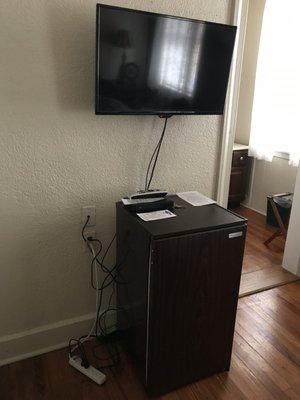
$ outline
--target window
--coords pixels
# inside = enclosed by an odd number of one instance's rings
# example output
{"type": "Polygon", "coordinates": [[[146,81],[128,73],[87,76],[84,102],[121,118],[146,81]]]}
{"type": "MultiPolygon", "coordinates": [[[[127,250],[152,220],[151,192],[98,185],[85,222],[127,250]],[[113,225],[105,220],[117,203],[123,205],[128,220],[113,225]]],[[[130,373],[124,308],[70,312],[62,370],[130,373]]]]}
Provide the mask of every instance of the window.
{"type": "Polygon", "coordinates": [[[259,51],[252,116],[250,140],[250,154],[260,159],[271,160],[277,152],[288,153],[291,164],[298,165],[300,157],[300,51],[299,43],[300,33],[299,15],[300,11],[300,0],[283,1],[277,0],[267,0],[265,8],[259,51]]]}

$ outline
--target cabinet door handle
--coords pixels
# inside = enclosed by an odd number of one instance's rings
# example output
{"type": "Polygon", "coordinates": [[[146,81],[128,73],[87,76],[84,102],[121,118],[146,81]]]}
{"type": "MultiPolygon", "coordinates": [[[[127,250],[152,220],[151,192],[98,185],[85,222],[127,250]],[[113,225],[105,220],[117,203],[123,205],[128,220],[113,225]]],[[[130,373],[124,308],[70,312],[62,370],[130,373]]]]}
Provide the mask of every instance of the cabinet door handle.
{"type": "Polygon", "coordinates": [[[240,159],[242,162],[244,160],[244,156],[241,156],[240,159]]]}
{"type": "Polygon", "coordinates": [[[239,232],[235,232],[231,233],[228,235],[229,239],[231,239],[243,236],[243,232],[241,231],[237,231],[239,232]]]}

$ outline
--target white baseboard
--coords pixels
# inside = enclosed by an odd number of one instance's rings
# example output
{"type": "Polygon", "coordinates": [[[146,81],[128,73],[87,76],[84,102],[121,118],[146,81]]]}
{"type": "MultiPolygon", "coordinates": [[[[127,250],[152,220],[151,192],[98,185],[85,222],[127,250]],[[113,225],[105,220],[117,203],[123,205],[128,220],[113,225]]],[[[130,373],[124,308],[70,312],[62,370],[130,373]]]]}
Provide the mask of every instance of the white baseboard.
{"type": "Polygon", "coordinates": [[[249,206],[248,204],[241,203],[241,207],[242,206],[246,208],[250,209],[264,216],[266,216],[266,213],[261,211],[249,206]]]}
{"type": "MultiPolygon", "coordinates": [[[[94,320],[95,314],[91,313],[82,316],[64,320],[54,323],[18,333],[0,337],[0,366],[12,363],[21,360],[32,357],[65,347],[68,345],[68,340],[72,337],[76,338],[88,333],[90,330],[94,320]]],[[[115,321],[115,315],[108,315],[108,326],[112,326],[115,321]]]]}

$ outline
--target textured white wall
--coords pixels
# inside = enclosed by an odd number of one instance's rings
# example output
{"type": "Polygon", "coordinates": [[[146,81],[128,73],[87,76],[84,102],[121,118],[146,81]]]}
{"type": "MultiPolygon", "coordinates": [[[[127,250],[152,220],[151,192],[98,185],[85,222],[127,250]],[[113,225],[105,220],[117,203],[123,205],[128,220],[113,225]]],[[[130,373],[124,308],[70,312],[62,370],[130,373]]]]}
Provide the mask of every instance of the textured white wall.
{"type": "MultiPolygon", "coordinates": [[[[0,337],[92,312],[94,305],[94,294],[89,285],[89,259],[80,240],[81,220],[81,206],[94,204],[97,208],[97,234],[106,244],[115,230],[115,200],[143,185],[146,166],[154,145],[158,139],[163,122],[156,117],[133,116],[125,117],[95,116],[93,107],[94,83],[95,2],[75,0],[2,0],[0,18],[0,111],[1,208],[0,323],[0,337]]],[[[215,116],[175,117],[170,120],[154,182],[154,186],[165,187],[171,191],[196,189],[210,196],[214,194],[218,159],[218,143],[221,131],[222,118],[215,116]]],[[[124,0],[104,2],[105,3],[221,22],[229,22],[231,11],[231,0],[124,0]]]]}

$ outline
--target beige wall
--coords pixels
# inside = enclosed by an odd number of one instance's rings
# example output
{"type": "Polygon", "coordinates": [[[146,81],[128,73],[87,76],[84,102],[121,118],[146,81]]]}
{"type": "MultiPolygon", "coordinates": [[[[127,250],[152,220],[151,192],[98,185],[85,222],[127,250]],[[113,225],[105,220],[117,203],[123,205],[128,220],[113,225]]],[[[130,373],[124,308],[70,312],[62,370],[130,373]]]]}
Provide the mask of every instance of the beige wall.
{"type": "MultiPolygon", "coordinates": [[[[95,116],[93,106],[94,86],[95,0],[34,0],[30,1],[2,0],[0,19],[0,108],[1,112],[0,125],[1,144],[0,155],[1,170],[0,279],[0,359],[12,359],[23,353],[38,351],[41,346],[51,348],[64,342],[71,332],[75,335],[87,331],[94,308],[94,294],[89,285],[89,258],[81,242],[81,207],[85,205],[97,205],[97,235],[107,244],[115,229],[115,202],[128,193],[143,186],[146,166],[151,152],[160,134],[163,122],[156,117],[125,117],[95,116]]],[[[171,192],[195,189],[210,196],[214,195],[218,162],[218,144],[221,132],[222,118],[217,116],[173,117],[170,121],[153,185],[166,188],[171,192]]],[[[231,18],[231,0],[162,0],[158,1],[136,0],[113,0],[106,3],[226,23],[231,18]]]]}
{"type": "Polygon", "coordinates": [[[251,122],[251,117],[253,101],[255,81],[256,70],[258,53],[262,22],[265,3],[266,0],[249,0],[248,16],[244,50],[240,90],[239,97],[238,113],[236,129],[236,135],[235,139],[237,143],[248,145],[249,141],[251,122]]]}

